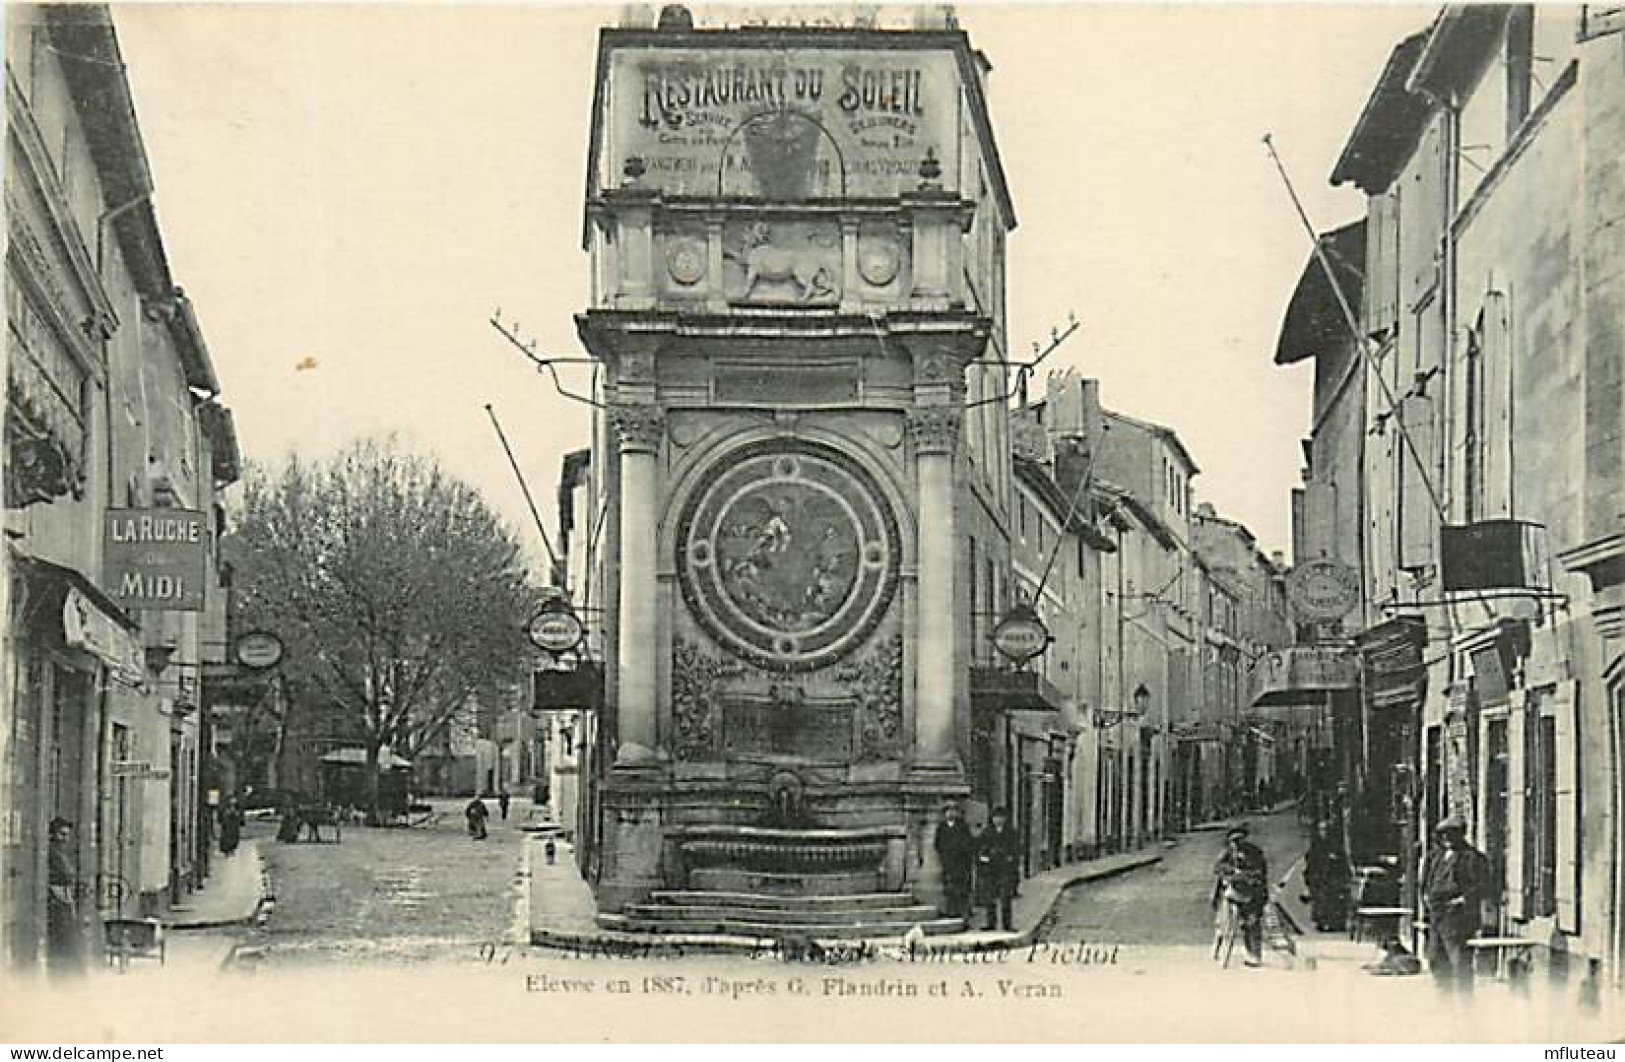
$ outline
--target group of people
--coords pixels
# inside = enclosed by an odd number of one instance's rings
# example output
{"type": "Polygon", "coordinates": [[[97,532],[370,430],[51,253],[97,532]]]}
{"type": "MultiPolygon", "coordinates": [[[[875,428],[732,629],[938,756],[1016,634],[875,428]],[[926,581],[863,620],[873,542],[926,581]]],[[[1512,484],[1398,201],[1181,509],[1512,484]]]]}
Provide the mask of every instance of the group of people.
{"type": "Polygon", "coordinates": [[[1018,840],[1004,809],[996,808],[990,813],[988,826],[975,832],[964,819],[958,805],[949,804],[943,811],[943,817],[935,832],[934,847],[941,867],[945,914],[973,923],[972,896],[986,908],[986,929],[1011,931],[1013,900],[1017,893],[1020,853],[1018,840]]]}
{"type": "MultiPolygon", "coordinates": [[[[1490,874],[1487,858],[1468,841],[1466,820],[1458,814],[1450,814],[1438,823],[1419,877],[1422,905],[1428,919],[1427,949],[1428,968],[1438,985],[1451,991],[1470,992],[1475,974],[1471,940],[1480,933],[1490,874]]],[[[1212,904],[1216,911],[1221,903],[1230,903],[1247,953],[1247,966],[1261,964],[1263,918],[1270,896],[1267,860],[1262,851],[1248,840],[1249,830],[1243,822],[1227,830],[1225,850],[1216,864],[1212,904]]],[[[1315,929],[1338,932],[1345,927],[1351,906],[1352,869],[1342,847],[1325,823],[1316,826],[1305,860],[1305,881],[1315,929]]],[[[1377,973],[1416,972],[1419,965],[1395,936],[1384,944],[1385,960],[1371,968],[1377,973]]]]}

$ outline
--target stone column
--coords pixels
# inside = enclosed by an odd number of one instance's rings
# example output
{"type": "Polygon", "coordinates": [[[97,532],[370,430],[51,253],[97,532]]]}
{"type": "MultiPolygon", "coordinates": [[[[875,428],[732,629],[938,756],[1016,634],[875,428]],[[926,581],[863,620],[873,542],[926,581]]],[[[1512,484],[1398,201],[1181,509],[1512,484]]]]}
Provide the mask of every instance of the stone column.
{"type": "Polygon", "coordinates": [[[917,408],[909,417],[915,447],[918,490],[918,635],[916,643],[915,721],[916,762],[927,767],[955,765],[954,721],[956,608],[955,603],[956,549],[954,461],[962,413],[958,405],[917,408]]]}
{"type": "Polygon", "coordinates": [[[659,407],[651,404],[622,404],[610,411],[620,444],[619,589],[619,620],[617,650],[618,698],[618,742],[617,765],[646,763],[657,758],[658,672],[656,650],[658,632],[657,587],[658,477],[657,456],[665,421],[659,407]]]}

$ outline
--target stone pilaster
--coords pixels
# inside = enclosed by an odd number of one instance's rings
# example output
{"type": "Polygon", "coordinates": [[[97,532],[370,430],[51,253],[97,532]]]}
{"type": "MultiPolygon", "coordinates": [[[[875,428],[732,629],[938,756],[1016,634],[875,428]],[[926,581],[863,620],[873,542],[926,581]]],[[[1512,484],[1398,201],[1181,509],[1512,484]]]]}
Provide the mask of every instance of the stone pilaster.
{"type": "Polygon", "coordinates": [[[915,717],[916,762],[923,766],[953,766],[957,764],[954,742],[956,536],[954,486],[954,461],[962,417],[960,406],[929,406],[911,411],[909,425],[915,448],[918,491],[918,636],[916,646],[915,717]]]}
{"type": "Polygon", "coordinates": [[[623,404],[611,407],[611,419],[620,447],[620,522],[619,621],[617,660],[619,685],[617,765],[634,765],[657,760],[658,665],[656,655],[658,628],[657,534],[659,493],[657,455],[665,431],[664,417],[658,405],[623,404]]]}

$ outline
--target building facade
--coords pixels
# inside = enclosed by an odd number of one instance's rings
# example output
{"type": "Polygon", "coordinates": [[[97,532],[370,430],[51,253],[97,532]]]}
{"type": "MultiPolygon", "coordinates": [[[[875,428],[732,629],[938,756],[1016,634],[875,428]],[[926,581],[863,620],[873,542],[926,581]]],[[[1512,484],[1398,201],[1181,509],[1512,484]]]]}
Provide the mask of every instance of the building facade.
{"type": "Polygon", "coordinates": [[[1540,941],[1540,965],[1581,985],[1625,976],[1622,809],[1621,612],[1625,526],[1625,282],[1618,161],[1625,132],[1625,28],[1616,11],[1596,6],[1447,6],[1429,29],[1396,46],[1331,177],[1368,194],[1366,219],[1322,237],[1290,307],[1277,360],[1316,357],[1315,413],[1306,484],[1296,502],[1298,563],[1328,557],[1359,573],[1360,598],[1338,622],[1367,678],[1366,693],[1336,692],[1338,733],[1367,750],[1360,771],[1346,754],[1342,768],[1356,839],[1372,855],[1388,857],[1411,887],[1416,856],[1445,812],[1461,814],[1492,864],[1492,900],[1483,913],[1486,930],[1540,941]]]}
{"type": "Polygon", "coordinates": [[[223,517],[217,494],[237,478],[238,447],[193,307],[171,277],[152,205],[153,188],[110,16],[104,5],[13,7],[8,12],[7,290],[6,529],[7,588],[4,871],[0,878],[7,960],[29,966],[53,950],[47,929],[48,829],[57,818],[73,823],[73,841],[65,856],[77,901],[69,936],[93,947],[103,917],[162,914],[208,873],[209,815],[200,797],[209,753],[201,712],[203,667],[210,659],[208,609],[222,607],[217,542],[223,517]],[[142,567],[148,555],[162,556],[159,568],[142,567]]]}
{"type": "Polygon", "coordinates": [[[596,886],[605,924],[639,926],[678,914],[648,910],[656,890],[766,888],[795,879],[804,889],[893,891],[906,909],[939,893],[930,831],[943,802],[966,796],[970,713],[969,539],[998,574],[1009,570],[1005,524],[1012,487],[1004,395],[1003,240],[1015,221],[984,105],[987,62],[941,14],[921,30],[695,28],[682,11],[668,8],[660,26],[603,32],[589,176],[586,242],[593,264],[593,304],[577,319],[585,346],[607,369],[593,462],[608,498],[602,536],[606,730],[612,755],[600,783],[602,863],[596,886]]]}

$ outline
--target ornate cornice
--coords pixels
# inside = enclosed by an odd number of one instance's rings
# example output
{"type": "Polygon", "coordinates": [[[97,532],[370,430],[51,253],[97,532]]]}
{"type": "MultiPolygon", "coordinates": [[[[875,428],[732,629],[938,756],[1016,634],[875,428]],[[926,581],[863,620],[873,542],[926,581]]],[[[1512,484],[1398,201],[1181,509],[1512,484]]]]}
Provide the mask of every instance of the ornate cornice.
{"type": "Polygon", "coordinates": [[[665,436],[665,418],[663,410],[658,406],[650,404],[623,404],[610,406],[610,421],[619,439],[620,447],[623,452],[655,452],[665,436]]]}
{"type": "Polygon", "coordinates": [[[917,453],[953,453],[956,449],[963,417],[962,410],[959,406],[932,406],[913,409],[908,413],[908,425],[917,453]]]}

